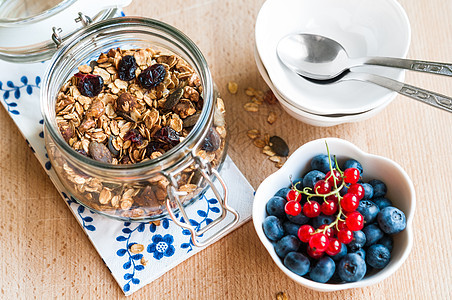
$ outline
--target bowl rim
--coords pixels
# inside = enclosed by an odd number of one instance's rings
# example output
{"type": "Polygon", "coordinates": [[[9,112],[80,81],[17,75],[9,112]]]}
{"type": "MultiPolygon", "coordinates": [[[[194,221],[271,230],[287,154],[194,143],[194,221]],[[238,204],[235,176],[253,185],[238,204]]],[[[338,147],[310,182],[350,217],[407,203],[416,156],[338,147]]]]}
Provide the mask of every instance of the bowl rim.
{"type": "MultiPolygon", "coordinates": [[[[288,81],[284,76],[291,73],[280,65],[276,63],[276,53],[269,52],[268,48],[273,48],[273,46],[266,45],[258,38],[265,33],[260,33],[264,29],[260,29],[261,25],[265,19],[264,15],[266,11],[275,11],[270,8],[274,5],[281,7],[276,0],[266,0],[262,6],[257,16],[254,33],[255,43],[263,62],[267,69],[270,77],[274,84],[284,97],[294,103],[291,104],[309,112],[319,114],[343,114],[358,113],[376,108],[384,103],[393,101],[398,93],[388,90],[383,93],[380,87],[369,86],[376,95],[372,101],[368,100],[365,105],[363,104],[358,107],[354,107],[349,104],[347,107],[339,106],[327,112],[325,105],[314,105],[312,102],[306,103],[314,95],[306,95],[306,93],[297,93],[293,85],[281,84],[288,81]]],[[[406,38],[406,43],[397,53],[390,55],[404,58],[407,56],[411,41],[411,25],[405,10],[397,0],[385,0],[379,5],[385,5],[398,15],[398,18],[403,25],[400,30],[406,38]]],[[[370,71],[399,81],[404,82],[405,78],[405,70],[401,69],[385,70],[381,69],[371,69],[370,71]]],[[[331,87],[331,92],[343,90],[344,88],[343,84],[356,84],[361,87],[364,84],[370,83],[347,81],[349,82],[338,83],[334,89],[331,87]]],[[[297,80],[297,85],[302,84],[308,89],[316,88],[317,84],[297,80]]],[[[310,27],[302,32],[309,33],[320,33],[310,27]]],[[[317,98],[326,101],[330,101],[331,99],[326,100],[326,95],[317,98]]],[[[317,5],[320,6],[325,5],[325,1],[319,1],[317,5]]],[[[335,39],[337,38],[324,33],[322,35],[335,39]]],[[[296,33],[291,30],[284,33],[296,33]]],[[[292,3],[286,3],[285,7],[289,6],[292,3]]],[[[362,98],[364,94],[355,96],[362,98]]],[[[352,6],[348,1],[346,6],[352,6]]],[[[293,79],[292,75],[289,76],[293,79]]]]}
{"type": "Polygon", "coordinates": [[[410,178],[404,169],[399,164],[388,158],[381,156],[365,152],[351,142],[338,138],[328,137],[314,140],[304,144],[295,151],[281,168],[266,178],[259,186],[256,190],[252,211],[253,225],[260,240],[276,264],[289,278],[306,287],[319,291],[328,292],[368,286],[380,282],[390,276],[398,270],[408,257],[412,249],[413,243],[413,222],[416,203],[416,199],[414,186],[410,178]],[[351,149],[363,157],[373,160],[375,159],[384,161],[391,165],[400,172],[409,189],[409,200],[412,202],[410,208],[404,212],[407,220],[407,225],[405,230],[407,237],[407,243],[406,248],[402,251],[400,259],[374,275],[370,279],[354,282],[337,284],[319,283],[295,274],[284,266],[281,259],[276,255],[273,245],[267,238],[264,233],[262,227],[262,220],[261,216],[266,214],[265,209],[265,204],[268,200],[268,196],[264,195],[262,189],[289,169],[291,165],[296,164],[297,157],[304,151],[310,147],[325,144],[326,141],[330,149],[334,149],[334,145],[340,144],[351,149]]]}

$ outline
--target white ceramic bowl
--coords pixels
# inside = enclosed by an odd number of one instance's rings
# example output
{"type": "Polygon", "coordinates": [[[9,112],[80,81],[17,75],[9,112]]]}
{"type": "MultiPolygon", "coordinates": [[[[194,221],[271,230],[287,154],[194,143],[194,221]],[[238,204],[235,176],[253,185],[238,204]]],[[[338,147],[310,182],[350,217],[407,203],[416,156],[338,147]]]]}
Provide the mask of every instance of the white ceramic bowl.
{"type": "Polygon", "coordinates": [[[375,284],[392,275],[406,260],[411,250],[413,242],[413,231],[412,224],[415,208],[415,193],[413,183],[401,166],[389,159],[379,156],[366,153],[347,141],[335,138],[327,138],[312,141],[303,145],[292,154],[282,168],[265,179],[258,188],[255,195],[252,214],[255,229],[261,241],[276,264],[288,277],[300,284],[311,289],[321,291],[334,291],[367,286],[375,284]],[[318,283],[297,275],[286,268],[274,250],[273,244],[268,240],[263,231],[262,224],[266,216],[266,203],[279,189],[290,185],[289,177],[297,178],[306,173],[310,168],[310,161],[317,154],[326,154],[325,142],[327,142],[331,154],[336,155],[340,163],[350,158],[358,160],[364,168],[364,182],[374,178],[382,180],[386,183],[388,190],[386,197],[392,201],[394,206],[400,209],[406,214],[407,226],[405,230],[394,236],[394,244],[390,263],[383,269],[366,277],[358,282],[335,284],[318,283]]]}
{"type": "Polygon", "coordinates": [[[277,99],[285,111],[290,115],[296,119],[312,126],[325,127],[333,126],[341,124],[362,121],[367,119],[375,115],[386,107],[391,101],[390,99],[376,108],[365,112],[354,114],[328,115],[319,115],[310,113],[292,105],[292,103],[283,97],[273,84],[270,79],[266,70],[261,61],[257,50],[255,50],[255,59],[257,67],[262,77],[277,99]]]}
{"type": "MultiPolygon", "coordinates": [[[[409,21],[405,12],[396,0],[315,0],[267,0],[263,5],[256,20],[255,33],[256,45],[261,59],[269,74],[271,80],[282,96],[308,112],[325,115],[330,114],[344,114],[359,113],[373,109],[394,98],[396,93],[370,83],[355,81],[347,81],[326,85],[321,85],[310,82],[291,71],[280,62],[277,56],[276,47],[280,39],[288,34],[295,33],[309,33],[320,34],[331,38],[341,43],[351,57],[372,56],[382,56],[405,57],[409,48],[411,31],[409,21]]],[[[399,69],[375,67],[362,67],[359,71],[371,71],[377,74],[395,79],[400,81],[404,81],[404,71],[399,69]]]]}

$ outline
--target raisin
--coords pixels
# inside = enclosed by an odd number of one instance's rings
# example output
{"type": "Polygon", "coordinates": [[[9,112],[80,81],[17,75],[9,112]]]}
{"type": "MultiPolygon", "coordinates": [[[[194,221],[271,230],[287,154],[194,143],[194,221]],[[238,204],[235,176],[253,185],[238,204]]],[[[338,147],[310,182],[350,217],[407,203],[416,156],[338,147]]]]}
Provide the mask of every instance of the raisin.
{"type": "Polygon", "coordinates": [[[150,89],[156,86],[164,80],[166,74],[166,70],[163,65],[159,64],[155,64],[151,66],[142,71],[138,77],[138,81],[139,81],[141,87],[146,89],[150,89]]]}
{"type": "Polygon", "coordinates": [[[135,71],[137,70],[137,66],[136,61],[134,57],[130,55],[126,55],[128,56],[124,56],[118,64],[118,75],[120,79],[124,81],[128,81],[133,80],[136,76],[135,71]]]}
{"type": "Polygon", "coordinates": [[[215,129],[211,128],[210,129],[202,145],[201,149],[210,152],[215,151],[219,148],[221,143],[221,139],[215,129]]]}
{"type": "Polygon", "coordinates": [[[139,145],[141,145],[143,141],[143,137],[142,136],[137,129],[132,129],[126,133],[124,137],[124,141],[129,140],[130,140],[134,143],[136,143],[139,145]]]}
{"type": "Polygon", "coordinates": [[[82,95],[88,97],[94,97],[96,96],[102,91],[104,82],[101,76],[90,74],[86,74],[78,73],[73,76],[77,78],[78,78],[78,82],[77,87],[82,95]]]}
{"type": "Polygon", "coordinates": [[[166,127],[163,127],[155,133],[154,138],[161,142],[165,144],[168,144],[174,147],[175,146],[180,142],[180,138],[178,132],[176,131],[172,128],[168,126],[164,126],[166,127]]]}
{"type": "Polygon", "coordinates": [[[89,145],[89,153],[92,158],[98,161],[104,162],[107,163],[111,163],[112,161],[112,154],[104,144],[92,141],[89,145]]]}
{"type": "Polygon", "coordinates": [[[164,144],[158,141],[150,141],[147,146],[146,151],[148,156],[150,156],[153,152],[158,151],[163,148],[164,144]]]}

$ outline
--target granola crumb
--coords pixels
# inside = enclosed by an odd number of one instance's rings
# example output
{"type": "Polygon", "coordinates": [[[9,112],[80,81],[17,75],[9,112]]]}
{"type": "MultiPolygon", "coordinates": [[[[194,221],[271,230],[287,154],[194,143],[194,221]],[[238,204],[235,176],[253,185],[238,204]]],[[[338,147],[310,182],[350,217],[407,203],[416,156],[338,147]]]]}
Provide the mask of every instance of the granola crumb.
{"type": "Polygon", "coordinates": [[[280,292],[276,294],[276,299],[279,300],[288,300],[288,298],[285,292],[280,292]]]}
{"type": "Polygon", "coordinates": [[[141,253],[144,249],[144,246],[141,244],[134,244],[130,246],[130,252],[134,253],[135,254],[141,253]]]}
{"type": "Polygon", "coordinates": [[[246,87],[245,93],[246,95],[252,97],[250,96],[255,96],[256,92],[257,91],[253,88],[252,87],[248,87],[247,89],[246,87]]]}
{"type": "Polygon", "coordinates": [[[148,262],[148,260],[146,260],[143,256],[140,261],[143,266],[146,266],[148,262]]]}
{"type": "Polygon", "coordinates": [[[229,82],[228,83],[227,87],[229,92],[232,94],[236,94],[238,90],[238,84],[235,82],[231,82],[233,81],[229,82]]]}
{"type": "Polygon", "coordinates": [[[270,124],[274,124],[272,123],[276,122],[277,118],[277,116],[275,112],[274,111],[270,111],[270,112],[267,118],[267,122],[270,124]]]}
{"type": "Polygon", "coordinates": [[[249,112],[256,112],[260,109],[259,108],[257,104],[252,102],[249,102],[244,105],[244,109],[249,112]]]}
{"type": "Polygon", "coordinates": [[[260,139],[255,139],[253,142],[254,145],[259,148],[264,148],[266,145],[264,140],[260,139]]]}
{"type": "Polygon", "coordinates": [[[247,134],[249,138],[254,140],[255,139],[259,137],[260,137],[260,131],[256,129],[252,129],[248,131],[247,134]]]}

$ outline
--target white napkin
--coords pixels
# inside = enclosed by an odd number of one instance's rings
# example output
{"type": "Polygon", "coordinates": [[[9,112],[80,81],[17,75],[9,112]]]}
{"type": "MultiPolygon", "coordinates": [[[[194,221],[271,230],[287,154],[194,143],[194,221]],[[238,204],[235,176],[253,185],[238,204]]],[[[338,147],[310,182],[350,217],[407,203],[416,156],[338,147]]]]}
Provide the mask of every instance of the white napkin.
{"type": "MultiPolygon", "coordinates": [[[[40,88],[43,75],[48,63],[18,64],[0,61],[0,100],[21,132],[39,161],[66,202],[72,212],[125,294],[129,295],[156,279],[172,268],[201,250],[191,243],[189,232],[176,225],[169,219],[162,220],[159,226],[152,224],[120,222],[99,215],[85,208],[74,201],[58,179],[52,167],[47,155],[44,142],[43,123],[40,107],[40,88]],[[134,244],[142,244],[145,250],[140,253],[132,253],[129,248],[134,244]]],[[[238,223],[231,231],[238,227],[250,218],[253,196],[253,189],[229,157],[227,157],[222,168],[221,174],[229,188],[229,204],[239,212],[240,218],[238,223]]],[[[220,215],[219,204],[210,188],[203,196],[186,210],[192,225],[198,228],[202,228],[213,219],[220,215]]],[[[228,223],[233,217],[229,216],[212,229],[217,230],[228,223]]]]}

